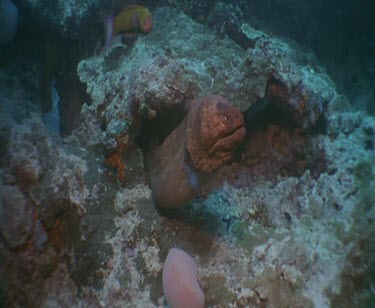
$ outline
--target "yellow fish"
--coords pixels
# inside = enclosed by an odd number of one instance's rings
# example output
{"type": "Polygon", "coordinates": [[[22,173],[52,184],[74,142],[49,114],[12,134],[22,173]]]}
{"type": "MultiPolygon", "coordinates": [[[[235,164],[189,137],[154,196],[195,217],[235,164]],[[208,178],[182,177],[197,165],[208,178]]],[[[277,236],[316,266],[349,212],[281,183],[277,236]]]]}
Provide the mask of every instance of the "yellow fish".
{"type": "Polygon", "coordinates": [[[108,17],[105,22],[105,48],[109,47],[114,37],[119,34],[145,34],[149,33],[152,29],[153,24],[152,21],[152,15],[148,8],[143,6],[135,5],[130,5],[122,10],[116,17],[112,15],[108,17]]]}

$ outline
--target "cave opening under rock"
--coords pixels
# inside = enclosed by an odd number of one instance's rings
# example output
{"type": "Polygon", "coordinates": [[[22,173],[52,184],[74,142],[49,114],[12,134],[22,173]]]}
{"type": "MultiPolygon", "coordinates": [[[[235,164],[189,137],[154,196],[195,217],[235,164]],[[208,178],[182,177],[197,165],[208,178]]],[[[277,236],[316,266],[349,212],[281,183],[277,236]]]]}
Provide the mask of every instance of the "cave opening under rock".
{"type": "MultiPolygon", "coordinates": [[[[315,179],[326,169],[325,152],[315,146],[316,137],[326,133],[326,121],[323,114],[310,129],[305,130],[294,120],[293,115],[283,102],[272,96],[267,94],[243,112],[246,130],[246,136],[243,142],[232,159],[213,174],[211,183],[205,192],[218,187],[225,181],[241,186],[248,186],[255,182],[266,180],[275,182],[278,177],[301,176],[308,168],[315,179]]],[[[147,152],[163,143],[164,139],[176,129],[187,115],[187,109],[185,104],[179,104],[172,107],[158,110],[157,115],[154,119],[143,121],[140,135],[136,143],[147,157],[147,152]]],[[[147,158],[145,163],[147,169],[147,158]]]]}

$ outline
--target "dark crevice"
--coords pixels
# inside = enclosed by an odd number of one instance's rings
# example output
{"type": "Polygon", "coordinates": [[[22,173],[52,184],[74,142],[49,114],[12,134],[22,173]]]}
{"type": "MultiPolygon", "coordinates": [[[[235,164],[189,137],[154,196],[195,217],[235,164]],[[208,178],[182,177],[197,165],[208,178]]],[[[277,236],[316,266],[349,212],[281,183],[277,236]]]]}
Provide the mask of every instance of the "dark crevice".
{"type": "Polygon", "coordinates": [[[244,112],[245,125],[247,133],[246,138],[229,164],[236,163],[237,167],[234,178],[241,178],[237,173],[248,174],[244,177],[252,182],[261,179],[275,180],[279,176],[301,176],[308,168],[314,177],[316,177],[325,170],[325,156],[323,152],[317,149],[314,143],[314,135],[326,132],[326,122],[323,113],[312,129],[308,131],[303,130],[294,119],[292,113],[277,99],[266,96],[259,101],[244,112]]]}
{"type": "Polygon", "coordinates": [[[77,66],[80,60],[88,56],[96,42],[90,38],[85,38],[85,40],[75,40],[64,37],[52,27],[47,27],[43,22],[35,17],[33,12],[29,10],[28,5],[23,5],[17,3],[20,9],[21,14],[19,22],[17,34],[13,42],[0,50],[0,67],[7,69],[13,69],[16,67],[20,67],[20,63],[24,62],[33,68],[26,67],[22,70],[29,70],[32,74],[35,66],[37,72],[33,76],[32,80],[29,73],[27,83],[32,85],[34,88],[26,90],[35,97],[31,98],[39,105],[43,114],[50,112],[52,108],[52,86],[55,90],[60,98],[59,106],[60,114],[60,128],[62,135],[67,135],[80,124],[80,113],[83,103],[90,101],[85,85],[81,83],[77,74],[77,66]]]}
{"type": "Polygon", "coordinates": [[[146,119],[142,121],[141,125],[142,129],[139,137],[136,141],[136,144],[141,148],[143,152],[147,151],[151,148],[162,144],[165,138],[175,130],[185,117],[187,113],[184,104],[178,104],[169,108],[161,108],[157,111],[157,115],[154,119],[148,120],[146,119]]]}
{"type": "Polygon", "coordinates": [[[327,121],[326,117],[324,113],[321,113],[314,125],[309,132],[310,134],[315,135],[319,134],[326,135],[327,133],[327,121]]]}
{"type": "Polygon", "coordinates": [[[281,126],[288,131],[291,132],[296,129],[297,125],[293,119],[293,117],[289,111],[285,108],[274,102],[270,98],[265,97],[260,100],[255,104],[248,109],[244,113],[245,126],[248,133],[259,131],[264,131],[268,126],[272,124],[281,126]]]}
{"type": "MultiPolygon", "coordinates": [[[[314,136],[326,132],[326,120],[323,113],[311,130],[305,131],[296,121],[286,102],[289,94],[284,86],[277,84],[276,95],[266,95],[243,113],[246,131],[246,137],[234,156],[226,166],[223,172],[219,172],[213,184],[208,185],[208,190],[218,186],[224,180],[231,180],[231,178],[241,178],[245,174],[251,182],[260,179],[276,180],[280,176],[300,176],[309,169],[313,177],[317,177],[320,173],[325,171],[325,154],[316,147],[314,136]]],[[[152,148],[162,144],[164,140],[183,120],[187,113],[182,103],[173,107],[158,110],[156,118],[143,121],[140,137],[136,141],[139,147],[147,154],[152,148]]]]}

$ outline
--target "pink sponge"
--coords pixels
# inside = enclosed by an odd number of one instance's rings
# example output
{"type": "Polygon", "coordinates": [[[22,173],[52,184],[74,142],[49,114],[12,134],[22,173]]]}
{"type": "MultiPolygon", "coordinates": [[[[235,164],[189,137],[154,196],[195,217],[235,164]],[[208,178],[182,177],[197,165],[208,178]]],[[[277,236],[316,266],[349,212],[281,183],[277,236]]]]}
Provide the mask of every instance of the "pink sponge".
{"type": "Polygon", "coordinates": [[[162,280],[164,293],[171,308],[197,308],[204,307],[204,294],[197,280],[198,269],[196,264],[192,258],[183,250],[176,248],[172,248],[168,254],[163,269],[162,280]]]}

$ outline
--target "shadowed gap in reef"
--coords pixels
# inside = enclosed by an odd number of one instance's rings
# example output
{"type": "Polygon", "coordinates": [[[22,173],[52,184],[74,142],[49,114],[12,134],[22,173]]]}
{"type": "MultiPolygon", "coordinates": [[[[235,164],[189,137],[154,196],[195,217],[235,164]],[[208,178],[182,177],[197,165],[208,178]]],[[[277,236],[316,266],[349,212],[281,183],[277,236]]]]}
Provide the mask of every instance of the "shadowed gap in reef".
{"type": "MultiPolygon", "coordinates": [[[[243,113],[247,135],[244,141],[233,158],[224,168],[225,172],[219,172],[214,182],[218,182],[214,186],[226,179],[241,178],[245,172],[247,177],[252,178],[251,182],[257,179],[275,181],[278,176],[301,176],[308,168],[315,178],[325,171],[325,154],[316,147],[315,136],[326,133],[326,120],[323,112],[315,124],[307,131],[301,128],[295,121],[291,112],[275,98],[266,95],[243,113]]],[[[143,120],[141,133],[136,142],[145,153],[154,147],[161,145],[164,140],[183,120],[187,113],[182,103],[169,108],[161,108],[153,120],[143,120]]]]}
{"type": "MultiPolygon", "coordinates": [[[[276,181],[278,177],[301,176],[306,170],[310,170],[313,177],[317,177],[326,170],[325,163],[325,152],[317,147],[317,140],[315,137],[321,134],[325,134],[326,128],[326,121],[323,113],[313,127],[307,131],[303,130],[295,121],[290,111],[282,105],[266,96],[244,112],[245,123],[247,133],[246,138],[234,157],[228,164],[227,171],[230,175],[229,178],[248,178],[242,185],[248,185],[258,180],[268,180],[272,182],[276,181]]],[[[241,185],[241,181],[236,181],[241,185]]]]}
{"type": "Polygon", "coordinates": [[[157,112],[157,116],[153,119],[149,120],[145,119],[141,124],[142,129],[140,135],[136,141],[136,142],[143,152],[147,152],[149,150],[153,147],[161,145],[166,137],[172,133],[181,123],[185,117],[187,113],[184,104],[178,104],[168,108],[161,108],[157,112]]]}

